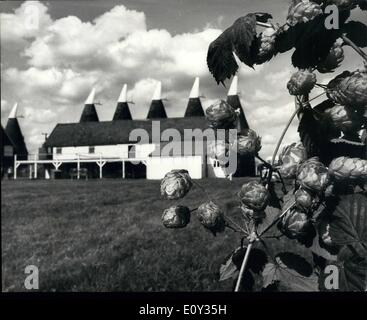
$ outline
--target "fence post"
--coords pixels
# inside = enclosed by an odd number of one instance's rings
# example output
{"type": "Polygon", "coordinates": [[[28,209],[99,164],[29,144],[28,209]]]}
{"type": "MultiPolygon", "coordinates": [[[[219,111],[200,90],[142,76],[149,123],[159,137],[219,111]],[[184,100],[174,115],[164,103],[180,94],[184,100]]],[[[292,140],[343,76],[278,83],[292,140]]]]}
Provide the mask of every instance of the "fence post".
{"type": "Polygon", "coordinates": [[[14,168],[13,177],[15,181],[17,178],[17,154],[15,154],[14,157],[14,168]]]}
{"type": "Polygon", "coordinates": [[[78,153],[77,155],[77,178],[79,181],[80,177],[80,157],[78,153]]]}

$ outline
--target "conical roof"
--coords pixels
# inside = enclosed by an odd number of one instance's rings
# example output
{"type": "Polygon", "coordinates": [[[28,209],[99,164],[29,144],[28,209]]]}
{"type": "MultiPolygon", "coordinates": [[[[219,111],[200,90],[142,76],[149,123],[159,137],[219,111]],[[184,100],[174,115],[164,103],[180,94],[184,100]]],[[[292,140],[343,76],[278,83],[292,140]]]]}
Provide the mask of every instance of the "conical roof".
{"type": "Polygon", "coordinates": [[[199,78],[197,77],[194,82],[193,86],[191,90],[187,107],[184,116],[187,117],[205,116],[199,96],[199,78]]]}
{"type": "Polygon", "coordinates": [[[249,126],[242,107],[240,99],[238,95],[238,77],[234,75],[230,88],[228,92],[227,101],[235,110],[239,109],[240,112],[239,117],[239,121],[237,130],[240,132],[244,130],[249,128],[249,126]]]}
{"type": "Polygon", "coordinates": [[[167,118],[167,115],[161,97],[161,82],[158,82],[157,86],[154,93],[150,107],[147,117],[147,119],[162,118],[167,118]]]}
{"type": "Polygon", "coordinates": [[[120,94],[115,112],[113,118],[113,120],[132,120],[132,118],[127,101],[127,85],[125,84],[122,89],[120,94]]]}
{"type": "Polygon", "coordinates": [[[132,117],[130,112],[128,103],[126,102],[118,102],[116,108],[113,118],[113,120],[132,120],[132,117]]]}
{"type": "Polygon", "coordinates": [[[85,102],[85,104],[80,120],[80,122],[98,122],[99,120],[99,118],[94,104],[95,88],[93,88],[85,102]]]}
{"type": "Polygon", "coordinates": [[[20,128],[19,123],[17,117],[17,104],[15,104],[9,116],[5,131],[7,135],[14,145],[15,151],[18,157],[18,159],[23,159],[27,158],[28,152],[24,139],[24,137],[20,128]]]}

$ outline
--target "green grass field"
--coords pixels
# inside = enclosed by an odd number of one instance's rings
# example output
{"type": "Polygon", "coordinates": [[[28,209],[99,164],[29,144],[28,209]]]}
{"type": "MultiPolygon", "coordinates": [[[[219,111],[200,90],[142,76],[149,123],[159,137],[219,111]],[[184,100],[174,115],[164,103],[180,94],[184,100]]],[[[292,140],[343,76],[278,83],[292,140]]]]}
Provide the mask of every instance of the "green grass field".
{"type": "MultiPolygon", "coordinates": [[[[159,194],[159,181],[135,180],[98,180],[82,181],[55,180],[51,181],[3,181],[1,190],[2,204],[2,291],[24,291],[25,267],[29,265],[36,265],[39,269],[39,283],[41,291],[231,291],[232,281],[218,282],[219,267],[224,258],[239,245],[239,236],[229,229],[215,237],[204,229],[194,217],[187,228],[179,230],[165,229],[161,223],[162,210],[177,202],[162,200],[159,194]]],[[[199,181],[220,204],[235,200],[235,193],[247,179],[239,178],[232,181],[221,179],[209,179],[199,181]]],[[[180,203],[184,203],[193,208],[205,200],[205,196],[195,187],[180,203]]],[[[285,245],[282,241],[274,240],[270,244],[271,250],[281,250],[285,245]]]]}

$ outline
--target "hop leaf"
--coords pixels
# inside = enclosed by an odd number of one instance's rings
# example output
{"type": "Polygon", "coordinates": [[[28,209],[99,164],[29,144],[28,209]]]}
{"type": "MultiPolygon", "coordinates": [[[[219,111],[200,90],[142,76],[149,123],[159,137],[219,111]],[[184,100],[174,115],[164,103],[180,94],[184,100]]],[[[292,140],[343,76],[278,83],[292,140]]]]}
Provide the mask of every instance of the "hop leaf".
{"type": "Polygon", "coordinates": [[[273,17],[266,13],[251,13],[236,20],[232,26],[228,28],[215,40],[210,44],[207,55],[207,63],[209,70],[213,75],[218,84],[224,82],[227,78],[229,79],[238,71],[238,65],[234,56],[233,51],[237,55],[240,61],[251,67],[256,61],[257,57],[257,53],[253,46],[257,43],[256,26],[256,21],[266,22],[269,19],[273,17]]]}
{"type": "Polygon", "coordinates": [[[174,200],[179,199],[183,197],[188,193],[192,186],[192,181],[190,176],[187,170],[173,170],[168,172],[162,180],[160,187],[161,195],[166,198],[170,200],[174,200]]]}
{"type": "Polygon", "coordinates": [[[265,288],[277,282],[279,282],[280,287],[285,291],[318,291],[318,278],[312,271],[311,265],[302,257],[290,252],[284,252],[278,254],[275,258],[275,263],[267,263],[263,272],[263,287],[265,288]]]}

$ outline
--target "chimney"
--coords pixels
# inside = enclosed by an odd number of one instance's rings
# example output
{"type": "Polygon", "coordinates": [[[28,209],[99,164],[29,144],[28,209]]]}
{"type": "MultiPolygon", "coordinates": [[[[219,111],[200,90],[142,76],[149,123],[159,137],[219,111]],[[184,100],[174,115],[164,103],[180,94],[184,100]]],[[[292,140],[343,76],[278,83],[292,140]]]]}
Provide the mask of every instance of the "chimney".
{"type": "Polygon", "coordinates": [[[186,110],[184,116],[185,117],[200,117],[205,116],[201,103],[199,95],[199,85],[200,81],[199,77],[196,77],[194,83],[190,92],[189,99],[186,110]]]}
{"type": "Polygon", "coordinates": [[[26,160],[28,156],[28,152],[25,144],[24,137],[21,130],[17,117],[18,108],[18,104],[16,103],[15,103],[9,115],[5,131],[10,140],[12,141],[14,145],[15,151],[19,160],[26,160]]]}
{"type": "Polygon", "coordinates": [[[167,118],[167,116],[164,105],[163,104],[161,96],[161,89],[162,85],[160,81],[157,84],[156,88],[153,95],[152,100],[149,111],[147,116],[147,120],[148,119],[167,118]]]}
{"type": "Polygon", "coordinates": [[[113,120],[132,120],[132,118],[127,101],[127,84],[124,84],[119,97],[117,103],[116,109],[113,118],[113,120]]]}
{"type": "Polygon", "coordinates": [[[80,122],[97,122],[100,120],[99,119],[95,106],[94,102],[95,94],[95,88],[93,88],[87,98],[85,102],[85,104],[80,120],[80,122]]]}
{"type": "Polygon", "coordinates": [[[240,132],[249,128],[249,126],[244,113],[238,93],[238,75],[234,76],[230,87],[228,92],[227,101],[235,110],[239,110],[240,111],[239,115],[238,128],[237,127],[238,132],[240,132]]]}

